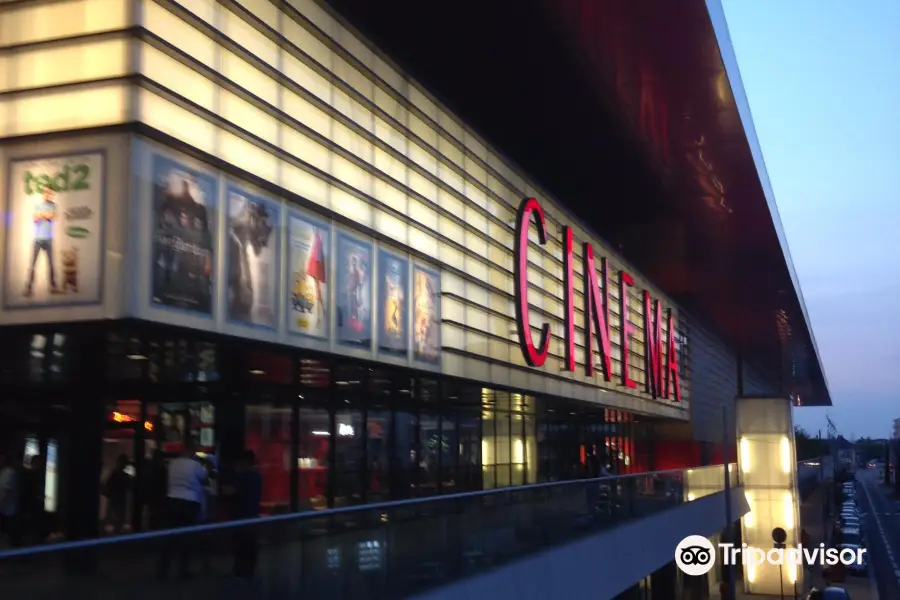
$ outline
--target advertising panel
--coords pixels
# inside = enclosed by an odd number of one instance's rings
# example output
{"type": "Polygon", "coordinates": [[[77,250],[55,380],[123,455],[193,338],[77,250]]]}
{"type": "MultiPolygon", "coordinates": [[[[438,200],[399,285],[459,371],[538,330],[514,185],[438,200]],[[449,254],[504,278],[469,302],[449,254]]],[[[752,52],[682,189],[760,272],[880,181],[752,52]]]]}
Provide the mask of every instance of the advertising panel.
{"type": "Polygon", "coordinates": [[[379,287],[378,300],[379,316],[378,342],[380,350],[404,356],[408,350],[407,320],[408,310],[408,261],[380,248],[379,253],[378,267],[379,287]]]}
{"type": "Polygon", "coordinates": [[[233,184],[228,184],[227,189],[226,266],[226,298],[228,319],[245,324],[273,328],[277,326],[278,264],[280,219],[280,206],[277,202],[254,195],[233,184]]]}
{"type": "Polygon", "coordinates": [[[5,308],[22,308],[100,303],[101,299],[103,274],[103,228],[105,185],[105,155],[100,151],[11,161],[8,168],[9,184],[6,206],[8,222],[8,231],[6,243],[4,302],[5,308]]]}
{"type": "Polygon", "coordinates": [[[330,225],[297,212],[291,212],[289,216],[288,231],[289,239],[288,282],[290,283],[288,309],[288,330],[293,333],[326,339],[329,334],[330,307],[329,302],[330,268],[330,225]]]}
{"type": "Polygon", "coordinates": [[[337,255],[338,257],[336,283],[337,299],[337,333],[339,342],[364,346],[371,344],[372,334],[372,284],[373,248],[370,242],[363,241],[341,232],[338,237],[337,255]]]}
{"type": "Polygon", "coordinates": [[[151,303],[158,307],[179,309],[211,317],[213,312],[217,186],[215,177],[162,155],[154,154],[152,165],[153,191],[151,273],[151,303]]]}
{"type": "Polygon", "coordinates": [[[413,271],[413,342],[414,360],[435,364],[440,361],[440,274],[436,272],[416,265],[413,271]]]}

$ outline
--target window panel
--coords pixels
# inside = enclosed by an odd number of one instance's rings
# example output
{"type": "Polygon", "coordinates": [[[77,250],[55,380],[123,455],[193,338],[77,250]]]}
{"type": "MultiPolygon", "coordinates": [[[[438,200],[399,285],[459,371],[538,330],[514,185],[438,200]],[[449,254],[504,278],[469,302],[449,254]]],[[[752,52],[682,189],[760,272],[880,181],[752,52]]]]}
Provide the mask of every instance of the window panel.
{"type": "Polygon", "coordinates": [[[264,179],[272,181],[277,180],[277,169],[278,161],[275,156],[238,137],[223,131],[219,131],[219,157],[234,164],[238,164],[248,171],[264,179]]]}
{"type": "Polygon", "coordinates": [[[377,137],[396,151],[402,155],[407,155],[407,150],[408,142],[407,138],[400,133],[401,132],[381,119],[375,118],[374,132],[377,137]]]}
{"type": "Polygon", "coordinates": [[[466,307],[463,301],[444,295],[441,308],[442,312],[442,319],[449,321],[453,321],[461,323],[465,323],[466,307]]]}
{"type": "MultiPolygon", "coordinates": [[[[416,228],[410,228],[409,234],[410,246],[415,249],[429,256],[435,256],[437,253],[438,243],[435,237],[416,228]]],[[[410,203],[412,203],[413,199],[410,199],[410,203]]]]}
{"type": "Polygon", "coordinates": [[[219,108],[220,116],[237,126],[253,134],[274,145],[278,145],[278,129],[279,125],[275,118],[226,90],[220,89],[220,104],[219,108]]]}
{"type": "Polygon", "coordinates": [[[249,13],[263,21],[266,25],[275,31],[279,31],[280,11],[276,5],[266,0],[238,0],[239,4],[243,5],[249,13]]]}
{"type": "MultiPolygon", "coordinates": [[[[180,107],[146,90],[141,90],[140,95],[140,120],[150,126],[179,139],[203,151],[215,154],[215,142],[217,135],[216,129],[211,123],[180,107]]],[[[106,103],[98,105],[105,111],[109,110],[106,103]]],[[[31,105],[36,107],[46,96],[31,105]]]]}
{"type": "MultiPolygon", "coordinates": [[[[408,156],[417,164],[422,168],[433,175],[437,175],[437,159],[430,153],[413,141],[410,141],[408,145],[408,156]]],[[[415,118],[411,116],[407,117],[411,120],[415,118]]]]}
{"type": "Polygon", "coordinates": [[[407,214],[407,197],[404,192],[392,185],[380,179],[374,179],[374,197],[386,205],[403,214],[407,214]]]}
{"type": "Polygon", "coordinates": [[[278,83],[238,56],[224,49],[220,49],[221,59],[221,73],[236,84],[273,106],[278,107],[278,83]]]}
{"type": "Polygon", "coordinates": [[[408,186],[413,190],[431,202],[436,203],[437,197],[437,188],[435,184],[411,169],[408,174],[408,186]]]}
{"type": "Polygon", "coordinates": [[[374,84],[366,77],[342,58],[336,54],[332,53],[331,58],[331,70],[339,79],[349,85],[352,89],[361,94],[371,101],[374,97],[374,84]]]}
{"type": "Polygon", "coordinates": [[[104,40],[90,43],[78,43],[64,46],[36,48],[16,51],[9,54],[5,61],[5,68],[0,69],[0,91],[14,89],[35,88],[81,81],[121,76],[127,72],[126,61],[127,56],[125,40],[104,40]]]}
{"type": "Polygon", "coordinates": [[[330,116],[301,97],[286,89],[282,90],[282,109],[285,113],[324,137],[330,139],[331,135],[331,126],[332,120],[330,116]]]}
{"type": "Polygon", "coordinates": [[[181,0],[180,4],[187,10],[210,25],[215,26],[217,13],[225,9],[213,0],[181,0]]]}
{"type": "Polygon", "coordinates": [[[440,162],[438,171],[441,180],[448,185],[460,193],[465,192],[465,187],[463,177],[454,170],[440,162]]]}
{"type": "MultiPolygon", "coordinates": [[[[175,44],[180,51],[208,67],[216,69],[216,52],[220,49],[214,42],[199,31],[154,2],[141,3],[143,10],[142,24],[150,31],[175,44]]],[[[1,20],[6,25],[6,17],[1,20]]],[[[95,4],[103,5],[104,1],[95,4]]]]}
{"type": "Polygon", "coordinates": [[[464,260],[462,252],[446,243],[440,243],[440,252],[439,259],[445,263],[460,270],[464,270],[464,260]]]}
{"type": "Polygon", "coordinates": [[[488,279],[489,270],[486,264],[481,260],[470,256],[466,256],[465,265],[466,272],[471,276],[482,281],[487,281],[488,279]]]}
{"type": "Polygon", "coordinates": [[[483,310],[470,305],[466,307],[466,314],[465,323],[470,327],[485,332],[489,331],[488,316],[487,312],[483,310]]]}
{"type": "Polygon", "coordinates": [[[124,0],[81,0],[48,4],[40,3],[32,3],[5,8],[0,23],[0,46],[9,45],[22,45],[41,41],[122,28],[127,26],[130,3],[124,0]]]}
{"type": "Polygon", "coordinates": [[[439,190],[438,194],[439,204],[443,209],[452,215],[462,218],[465,214],[465,210],[463,202],[453,195],[443,190],[439,190]]]}
{"type": "MultiPolygon", "coordinates": [[[[373,146],[369,141],[341,123],[334,121],[332,124],[332,141],[369,164],[373,161],[373,146]]],[[[369,187],[364,188],[368,194],[369,187]]]]}
{"type": "Polygon", "coordinates": [[[374,129],[373,117],[372,113],[343,91],[336,87],[333,89],[332,98],[333,106],[341,113],[359,126],[367,131],[372,132],[374,129]]]}
{"type": "Polygon", "coordinates": [[[408,198],[409,213],[409,217],[432,230],[437,231],[438,227],[438,216],[436,211],[418,200],[413,198],[408,198]]]}
{"type": "Polygon", "coordinates": [[[464,231],[461,226],[446,216],[440,216],[440,233],[446,238],[458,242],[462,241],[464,238],[464,231]]]}
{"type": "Polygon", "coordinates": [[[407,227],[406,223],[378,209],[373,209],[375,214],[375,229],[398,243],[407,244],[407,227]]]}
{"type": "Polygon", "coordinates": [[[142,43],[141,50],[142,55],[141,62],[143,72],[147,77],[158,82],[164,86],[177,91],[188,100],[210,111],[215,111],[215,99],[218,92],[218,87],[214,85],[212,81],[153,47],[142,43]]]}
{"type": "Polygon", "coordinates": [[[277,68],[278,62],[278,50],[276,45],[258,31],[235,14],[230,11],[223,11],[221,22],[221,31],[228,37],[261,60],[277,68]]]}
{"type": "Polygon", "coordinates": [[[291,154],[299,159],[324,172],[328,172],[331,152],[319,143],[291,128],[283,126],[281,143],[283,150],[291,154]]]}
{"type": "MultiPolygon", "coordinates": [[[[319,41],[316,37],[312,35],[301,25],[291,18],[282,18],[282,28],[284,37],[323,67],[327,68],[330,64],[331,58],[331,52],[326,45],[319,41]]],[[[305,12],[305,8],[298,8],[301,12],[305,12]]]]}
{"type": "Polygon", "coordinates": [[[410,101],[428,117],[434,121],[437,121],[438,109],[436,105],[418,88],[414,86],[410,86],[408,96],[410,101]]]}
{"type": "MultiPolygon", "coordinates": [[[[283,62],[282,66],[285,76],[327,104],[331,104],[331,84],[323,77],[289,53],[282,52],[283,62]]],[[[285,19],[286,24],[290,19],[285,19]]]]}
{"type": "Polygon", "coordinates": [[[489,352],[488,337],[483,334],[470,330],[466,332],[466,351],[483,356],[488,356],[489,352]]]}
{"type": "Polygon", "coordinates": [[[329,198],[330,186],[323,180],[296,166],[284,161],[280,161],[280,185],[287,190],[315,203],[326,207],[330,205],[329,198]]]}
{"type": "Polygon", "coordinates": [[[445,322],[443,322],[441,330],[441,342],[442,346],[462,350],[466,349],[464,330],[458,327],[445,322]]]}
{"type": "Polygon", "coordinates": [[[401,184],[405,183],[406,175],[406,165],[399,161],[383,150],[375,148],[374,153],[374,165],[376,168],[401,184]]]}
{"type": "Polygon", "coordinates": [[[331,187],[331,208],[336,212],[356,222],[368,227],[372,227],[372,207],[366,202],[336,187],[331,187]]]}
{"type": "Polygon", "coordinates": [[[349,186],[366,194],[370,193],[372,185],[372,176],[360,167],[344,158],[337,155],[333,155],[331,161],[331,174],[340,181],[349,186]]]}
{"type": "Polygon", "coordinates": [[[467,291],[468,283],[456,274],[448,272],[444,272],[441,277],[442,293],[454,294],[463,297],[468,298],[467,291]]]}

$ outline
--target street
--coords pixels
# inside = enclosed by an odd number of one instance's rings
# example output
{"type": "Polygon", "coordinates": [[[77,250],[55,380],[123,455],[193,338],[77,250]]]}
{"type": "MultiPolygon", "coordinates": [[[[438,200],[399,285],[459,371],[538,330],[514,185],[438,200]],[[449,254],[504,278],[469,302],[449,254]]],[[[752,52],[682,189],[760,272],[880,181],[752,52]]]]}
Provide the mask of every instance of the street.
{"type": "Polygon", "coordinates": [[[865,524],[869,558],[873,567],[880,598],[887,599],[900,599],[900,545],[900,507],[887,495],[886,490],[879,480],[878,469],[865,469],[857,472],[858,490],[857,498],[861,509],[867,513],[865,524]]]}

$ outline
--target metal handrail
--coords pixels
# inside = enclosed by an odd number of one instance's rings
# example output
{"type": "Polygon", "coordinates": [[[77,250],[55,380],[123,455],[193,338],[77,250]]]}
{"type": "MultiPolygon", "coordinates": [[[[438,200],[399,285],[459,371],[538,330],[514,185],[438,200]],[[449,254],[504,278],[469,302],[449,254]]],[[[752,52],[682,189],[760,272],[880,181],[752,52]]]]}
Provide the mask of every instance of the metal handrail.
{"type": "Polygon", "coordinates": [[[53,552],[60,552],[123,542],[139,541],[170,536],[240,528],[248,525],[263,526],[274,523],[320,519],[382,509],[393,509],[439,502],[447,502],[531,491],[550,488],[561,488],[566,486],[614,480],[623,480],[644,477],[653,477],[723,466],[721,465],[707,465],[707,466],[618,475],[609,475],[596,478],[578,479],[522,485],[493,489],[374,503],[312,511],[298,512],[222,522],[205,524],[147,532],[136,533],[43,545],[11,550],[0,551],[0,560],[21,556],[53,552]]]}

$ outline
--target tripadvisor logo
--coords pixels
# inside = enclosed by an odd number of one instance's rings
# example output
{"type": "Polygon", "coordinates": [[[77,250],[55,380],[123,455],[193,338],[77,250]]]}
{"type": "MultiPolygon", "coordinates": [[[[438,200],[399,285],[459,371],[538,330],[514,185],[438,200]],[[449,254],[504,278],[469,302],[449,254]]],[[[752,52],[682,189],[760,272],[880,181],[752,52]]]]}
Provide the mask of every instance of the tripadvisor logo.
{"type": "Polygon", "coordinates": [[[25,193],[29,195],[40,194],[47,187],[57,192],[80,191],[90,189],[90,168],[87,164],[76,163],[66,165],[56,173],[47,173],[26,171],[23,177],[24,189],[25,193]]]}
{"type": "Polygon", "coordinates": [[[675,561],[680,570],[690,576],[702,576],[710,571],[719,557],[724,565],[750,565],[759,566],[764,564],[803,567],[804,565],[817,564],[821,566],[852,565],[865,565],[865,548],[826,548],[823,543],[816,547],[790,547],[783,549],[775,548],[767,550],[762,548],[750,547],[745,544],[739,547],[729,543],[720,543],[717,548],[706,537],[695,535],[684,538],[675,549],[675,561]]]}

